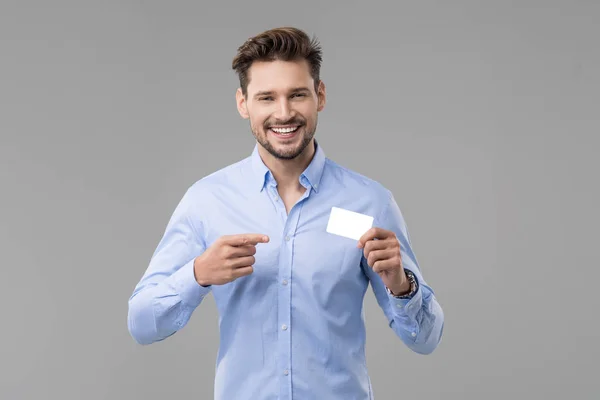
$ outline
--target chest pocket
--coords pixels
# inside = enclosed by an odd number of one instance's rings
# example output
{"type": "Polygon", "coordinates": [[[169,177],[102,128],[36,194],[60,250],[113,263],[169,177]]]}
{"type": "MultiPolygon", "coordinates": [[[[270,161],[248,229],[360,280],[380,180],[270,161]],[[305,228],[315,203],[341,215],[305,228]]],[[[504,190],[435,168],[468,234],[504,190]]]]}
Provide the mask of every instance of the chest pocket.
{"type": "Polygon", "coordinates": [[[354,282],[362,277],[362,271],[360,265],[361,258],[363,250],[356,247],[357,241],[325,232],[312,232],[298,239],[298,245],[302,250],[302,259],[295,258],[295,264],[299,266],[302,270],[303,279],[307,279],[315,283],[325,280],[335,287],[336,282],[343,283],[354,282]]]}

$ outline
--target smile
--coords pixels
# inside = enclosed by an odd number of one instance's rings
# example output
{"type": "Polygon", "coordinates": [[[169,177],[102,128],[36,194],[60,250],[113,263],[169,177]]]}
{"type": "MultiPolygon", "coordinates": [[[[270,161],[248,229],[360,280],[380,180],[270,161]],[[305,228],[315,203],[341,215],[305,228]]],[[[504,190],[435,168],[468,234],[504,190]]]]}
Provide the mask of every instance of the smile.
{"type": "Polygon", "coordinates": [[[295,126],[293,127],[287,127],[283,128],[271,127],[270,129],[274,132],[282,135],[291,134],[295,132],[299,127],[300,126],[295,126]]]}

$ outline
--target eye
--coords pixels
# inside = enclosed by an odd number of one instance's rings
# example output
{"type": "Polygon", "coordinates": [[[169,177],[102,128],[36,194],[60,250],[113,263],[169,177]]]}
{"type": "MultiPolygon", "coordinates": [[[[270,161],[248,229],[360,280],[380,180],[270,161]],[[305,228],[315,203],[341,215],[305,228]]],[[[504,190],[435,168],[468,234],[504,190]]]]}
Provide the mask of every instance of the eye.
{"type": "Polygon", "coordinates": [[[259,100],[262,101],[269,101],[273,99],[271,96],[266,96],[264,97],[260,97],[259,100]]]}
{"type": "Polygon", "coordinates": [[[295,93],[297,94],[293,94],[292,97],[306,97],[306,94],[302,93],[295,93]]]}

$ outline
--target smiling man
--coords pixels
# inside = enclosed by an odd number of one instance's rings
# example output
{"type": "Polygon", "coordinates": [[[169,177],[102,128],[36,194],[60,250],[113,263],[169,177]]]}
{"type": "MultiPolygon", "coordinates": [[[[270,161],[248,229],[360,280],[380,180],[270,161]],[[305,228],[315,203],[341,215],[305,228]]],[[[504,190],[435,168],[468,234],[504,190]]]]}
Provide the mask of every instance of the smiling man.
{"type": "MultiPolygon", "coordinates": [[[[206,295],[212,292],[218,309],[220,339],[216,367],[214,397],[219,400],[306,399],[374,399],[366,364],[363,301],[369,283],[390,327],[403,344],[418,354],[431,354],[440,343],[445,317],[431,287],[424,280],[411,245],[406,225],[392,192],[375,181],[341,166],[330,160],[314,138],[319,114],[326,102],[325,86],[319,75],[322,57],[320,44],[296,28],[277,28],[248,39],[239,49],[232,63],[241,83],[236,95],[238,112],[248,121],[257,143],[250,156],[199,180],[188,188],[173,214],[145,272],[129,300],[128,329],[139,344],[149,344],[166,339],[185,326],[206,295]],[[345,210],[345,216],[360,214],[372,219],[372,227],[359,236],[331,234],[328,228],[333,208],[345,210]]],[[[392,360],[393,367],[403,360],[392,360]]]]}
{"type": "Polygon", "coordinates": [[[255,61],[252,66],[253,81],[244,89],[239,88],[236,95],[240,114],[245,118],[250,118],[252,131],[259,145],[275,159],[288,160],[297,159],[296,163],[300,163],[298,157],[303,154],[308,146],[312,143],[317,123],[317,112],[323,110],[325,99],[323,82],[313,87],[312,82],[305,82],[311,78],[307,73],[309,66],[306,60],[292,62],[277,60],[268,62],[255,61]],[[262,83],[265,89],[256,91],[255,87],[262,83]],[[252,96],[247,100],[249,89],[252,96]]]}

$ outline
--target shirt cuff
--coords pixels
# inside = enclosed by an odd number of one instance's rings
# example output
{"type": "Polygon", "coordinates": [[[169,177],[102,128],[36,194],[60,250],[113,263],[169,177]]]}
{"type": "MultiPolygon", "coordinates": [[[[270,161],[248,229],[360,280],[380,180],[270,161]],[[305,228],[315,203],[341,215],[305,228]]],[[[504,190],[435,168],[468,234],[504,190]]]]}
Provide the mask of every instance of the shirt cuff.
{"type": "Polygon", "coordinates": [[[411,298],[398,298],[389,293],[388,292],[388,297],[390,300],[394,314],[399,317],[404,318],[408,317],[411,321],[415,321],[418,313],[422,305],[422,288],[415,273],[414,275],[417,282],[417,290],[411,298]]]}
{"type": "Polygon", "coordinates": [[[179,295],[184,305],[188,307],[195,308],[200,304],[202,300],[211,290],[211,286],[203,287],[196,281],[194,273],[194,258],[169,277],[171,285],[179,295]]]}

